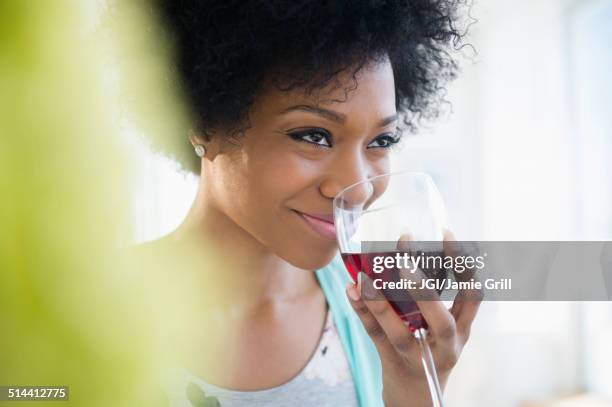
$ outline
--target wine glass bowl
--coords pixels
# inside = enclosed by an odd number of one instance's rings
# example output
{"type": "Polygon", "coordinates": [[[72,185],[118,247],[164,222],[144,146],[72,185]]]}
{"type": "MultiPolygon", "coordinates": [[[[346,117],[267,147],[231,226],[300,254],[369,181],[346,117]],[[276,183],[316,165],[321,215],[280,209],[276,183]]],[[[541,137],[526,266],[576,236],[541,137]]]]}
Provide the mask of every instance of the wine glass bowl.
{"type": "MultiPolygon", "coordinates": [[[[446,226],[446,214],[440,194],[430,176],[424,173],[412,172],[399,172],[379,175],[356,183],[342,190],[333,200],[334,220],[339,247],[344,264],[354,283],[358,284],[363,298],[369,299],[363,281],[368,281],[368,291],[372,292],[371,282],[376,279],[386,282],[397,282],[403,279],[445,279],[448,271],[442,267],[430,267],[424,263],[407,274],[407,270],[394,266],[376,269],[376,259],[401,255],[433,256],[444,257],[444,230],[446,226]]],[[[420,346],[422,361],[434,405],[443,406],[442,396],[427,338],[427,323],[419,311],[414,291],[379,288],[374,288],[374,292],[382,295],[380,299],[388,301],[401,320],[413,334],[420,346]]],[[[429,299],[437,300],[441,290],[424,290],[416,294],[429,294],[429,299]]]]}

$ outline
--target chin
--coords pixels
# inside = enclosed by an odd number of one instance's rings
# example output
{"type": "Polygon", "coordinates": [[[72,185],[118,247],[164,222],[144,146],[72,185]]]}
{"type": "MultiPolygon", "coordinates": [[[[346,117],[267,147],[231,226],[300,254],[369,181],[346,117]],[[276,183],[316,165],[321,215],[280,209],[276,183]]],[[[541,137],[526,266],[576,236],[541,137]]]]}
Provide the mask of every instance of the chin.
{"type": "Polygon", "coordinates": [[[292,211],[291,223],[278,234],[268,241],[273,244],[267,246],[280,257],[295,267],[306,270],[316,270],[328,265],[337,254],[339,249],[338,242],[334,239],[323,238],[311,230],[306,225],[304,220],[300,218],[292,211]]]}
{"type": "Polygon", "coordinates": [[[329,264],[338,252],[338,247],[335,242],[324,248],[319,247],[315,249],[315,248],[309,250],[304,248],[308,246],[302,246],[297,250],[292,250],[292,255],[285,257],[287,261],[296,267],[307,270],[317,270],[329,264]]]}

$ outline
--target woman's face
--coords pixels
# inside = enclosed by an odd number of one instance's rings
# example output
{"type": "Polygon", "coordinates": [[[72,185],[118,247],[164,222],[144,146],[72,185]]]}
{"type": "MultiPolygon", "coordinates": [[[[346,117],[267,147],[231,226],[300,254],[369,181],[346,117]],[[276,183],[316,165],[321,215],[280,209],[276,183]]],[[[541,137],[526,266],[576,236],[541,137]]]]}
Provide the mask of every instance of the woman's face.
{"type": "Polygon", "coordinates": [[[390,62],[365,67],[357,75],[357,88],[349,92],[346,99],[344,89],[354,86],[350,73],[339,76],[342,85],[333,90],[331,86],[321,91],[318,105],[315,96],[307,96],[303,90],[283,92],[272,87],[258,96],[250,112],[250,128],[232,144],[222,137],[212,139],[218,144],[218,152],[212,160],[204,160],[202,174],[207,194],[216,208],[263,246],[297,267],[312,270],[322,267],[332,259],[337,249],[332,218],[332,202],[335,195],[344,188],[356,182],[389,171],[389,147],[397,140],[394,78],[390,62]]]}

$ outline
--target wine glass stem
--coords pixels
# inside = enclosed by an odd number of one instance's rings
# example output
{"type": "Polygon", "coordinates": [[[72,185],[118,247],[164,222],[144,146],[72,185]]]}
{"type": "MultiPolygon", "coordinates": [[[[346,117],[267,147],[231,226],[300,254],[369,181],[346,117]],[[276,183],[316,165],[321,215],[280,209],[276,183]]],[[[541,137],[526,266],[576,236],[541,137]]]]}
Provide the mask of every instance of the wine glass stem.
{"type": "Polygon", "coordinates": [[[427,332],[424,328],[420,328],[414,331],[414,335],[420,347],[421,353],[421,359],[424,369],[433,404],[434,407],[444,407],[441,388],[439,382],[431,350],[427,341],[427,332]]]}

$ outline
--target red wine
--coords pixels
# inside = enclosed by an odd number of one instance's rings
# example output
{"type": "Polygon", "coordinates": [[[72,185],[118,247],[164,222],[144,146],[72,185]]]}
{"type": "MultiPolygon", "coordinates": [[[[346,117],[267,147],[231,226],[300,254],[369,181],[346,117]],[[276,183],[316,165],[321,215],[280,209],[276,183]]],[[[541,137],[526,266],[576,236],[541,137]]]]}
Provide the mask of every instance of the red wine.
{"type": "MultiPolygon", "coordinates": [[[[405,252],[375,252],[371,253],[342,253],[342,259],[353,281],[357,284],[357,276],[359,272],[363,272],[372,280],[379,279],[385,282],[398,282],[400,279],[399,268],[394,267],[385,267],[383,271],[375,272],[376,263],[375,258],[395,257],[397,254],[404,255],[405,252]]],[[[427,328],[427,323],[420,313],[417,304],[410,294],[408,290],[388,289],[383,288],[378,290],[383,294],[397,314],[408,326],[411,331],[421,328],[427,328]]],[[[447,270],[442,266],[441,262],[425,261],[425,259],[437,258],[444,259],[444,255],[443,251],[417,251],[406,254],[416,257],[419,256],[423,259],[419,264],[419,269],[429,278],[434,278],[440,280],[444,280],[447,276],[447,270]]],[[[441,290],[437,292],[440,294],[441,290]]]]}

